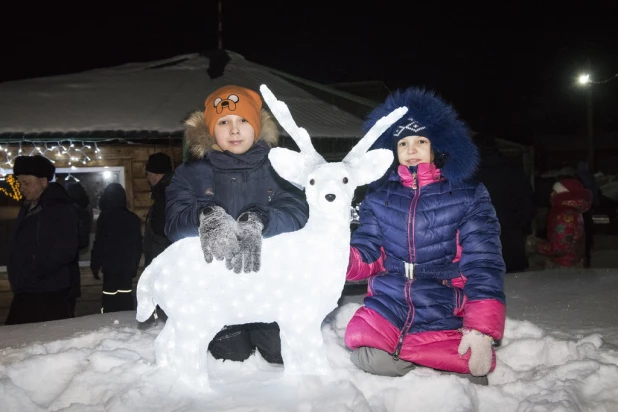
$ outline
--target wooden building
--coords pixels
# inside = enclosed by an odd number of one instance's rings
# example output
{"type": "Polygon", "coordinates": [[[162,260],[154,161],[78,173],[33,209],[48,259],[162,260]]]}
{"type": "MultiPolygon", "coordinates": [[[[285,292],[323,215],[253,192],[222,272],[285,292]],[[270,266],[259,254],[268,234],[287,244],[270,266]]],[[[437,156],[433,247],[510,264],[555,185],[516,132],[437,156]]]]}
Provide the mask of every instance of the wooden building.
{"type": "MultiPolygon", "coordinates": [[[[123,185],[127,193],[128,207],[144,220],[151,204],[150,189],[146,177],[145,164],[150,154],[161,151],[171,156],[175,167],[188,158],[183,143],[183,122],[193,111],[202,110],[206,96],[223,85],[234,84],[258,90],[261,84],[266,84],[280,100],[285,101],[298,124],[308,130],[318,151],[330,160],[342,157],[361,137],[362,119],[351,112],[368,112],[373,104],[366,99],[250,62],[234,52],[183,55],[160,61],[131,64],[73,74],[0,83],[0,189],[11,190],[3,178],[11,173],[14,156],[41,154],[54,161],[57,169],[56,178],[59,183],[77,179],[87,189],[95,223],[98,215],[98,199],[108,182],[117,182],[123,185]]],[[[11,234],[20,204],[0,191],[0,325],[4,322],[12,298],[6,266],[10,250],[11,234]]],[[[101,281],[94,280],[89,270],[89,250],[80,254],[82,293],[76,309],[77,315],[97,313],[100,309],[101,281]]],[[[293,143],[282,129],[281,146],[294,147],[293,143]]],[[[91,238],[95,235],[92,223],[91,238]]]]}

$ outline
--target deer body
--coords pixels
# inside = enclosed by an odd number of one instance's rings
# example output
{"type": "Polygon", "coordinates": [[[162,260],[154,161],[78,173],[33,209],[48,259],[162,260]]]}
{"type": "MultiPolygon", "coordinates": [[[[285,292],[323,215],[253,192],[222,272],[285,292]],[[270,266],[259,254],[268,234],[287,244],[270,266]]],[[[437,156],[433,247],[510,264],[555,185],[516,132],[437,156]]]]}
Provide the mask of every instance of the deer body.
{"type": "Polygon", "coordinates": [[[300,153],[280,148],[272,149],[269,156],[275,170],[285,179],[305,187],[310,213],[307,223],[303,229],[263,240],[260,272],[235,274],[226,268],[223,261],[205,262],[199,237],[186,238],[176,242],[159,255],[143,272],[137,287],[137,321],[146,321],[158,304],[168,316],[165,326],[155,341],[156,364],[174,366],[179,372],[196,378],[202,387],[208,387],[207,352],[210,341],[226,325],[260,322],[277,322],[280,328],[282,355],[286,374],[324,374],[329,370],[321,332],[321,321],[336,307],[343,287],[349,258],[350,225],[350,207],[356,187],[379,178],[392,163],[392,152],[384,150],[366,151],[376,138],[406,112],[401,109],[383,119],[365,136],[342,162],[328,163],[313,149],[308,134],[295,125],[284,103],[276,100],[266,87],[262,86],[261,90],[274,115],[299,145],[300,153]]]}

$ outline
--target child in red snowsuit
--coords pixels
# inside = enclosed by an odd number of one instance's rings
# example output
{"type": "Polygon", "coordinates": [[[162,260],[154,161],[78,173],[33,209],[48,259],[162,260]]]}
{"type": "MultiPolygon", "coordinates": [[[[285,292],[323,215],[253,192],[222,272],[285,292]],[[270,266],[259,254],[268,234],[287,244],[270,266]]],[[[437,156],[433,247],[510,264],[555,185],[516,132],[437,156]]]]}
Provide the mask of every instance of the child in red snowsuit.
{"type": "Polygon", "coordinates": [[[547,240],[539,240],[535,245],[536,252],[548,257],[546,264],[546,269],[570,267],[584,268],[585,252],[585,235],[583,215],[591,206],[592,198],[592,193],[584,187],[579,180],[572,178],[560,180],[554,184],[550,199],[551,207],[548,217],[547,230],[547,240]]]}

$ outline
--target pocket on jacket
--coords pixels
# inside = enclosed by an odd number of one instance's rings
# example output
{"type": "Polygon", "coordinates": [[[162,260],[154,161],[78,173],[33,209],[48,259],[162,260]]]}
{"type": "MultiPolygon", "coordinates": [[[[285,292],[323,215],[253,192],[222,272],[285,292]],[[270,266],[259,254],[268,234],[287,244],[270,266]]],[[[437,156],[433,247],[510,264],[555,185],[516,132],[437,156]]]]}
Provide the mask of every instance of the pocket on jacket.
{"type": "Polygon", "coordinates": [[[442,285],[449,287],[453,293],[453,303],[454,307],[453,314],[458,317],[462,317],[463,315],[466,298],[462,288],[459,287],[461,284],[458,277],[454,279],[442,280],[442,285]]]}

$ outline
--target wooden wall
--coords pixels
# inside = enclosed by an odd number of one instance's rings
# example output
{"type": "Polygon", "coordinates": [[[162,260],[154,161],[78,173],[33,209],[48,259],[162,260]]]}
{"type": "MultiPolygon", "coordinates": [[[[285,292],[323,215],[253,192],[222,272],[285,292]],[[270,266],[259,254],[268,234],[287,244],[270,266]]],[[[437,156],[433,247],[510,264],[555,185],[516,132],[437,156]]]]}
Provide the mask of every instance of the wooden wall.
{"type": "MultiPolygon", "coordinates": [[[[158,152],[163,152],[172,157],[173,168],[182,163],[182,142],[178,140],[170,140],[168,145],[156,144],[98,143],[100,153],[96,154],[93,147],[83,150],[92,160],[85,165],[74,163],[76,167],[82,166],[87,167],[122,166],[125,173],[125,187],[129,209],[138,215],[143,222],[152,203],[150,196],[150,188],[146,176],[146,165],[149,155],[158,152]],[[96,158],[100,155],[101,159],[96,158]]],[[[90,268],[81,268],[82,296],[77,302],[76,312],[77,316],[100,313],[100,303],[102,288],[102,281],[93,279],[90,268]]],[[[8,274],[0,271],[0,324],[4,324],[13,295],[8,282],[8,274]]],[[[67,156],[55,157],[48,152],[44,155],[54,159],[56,168],[69,167],[67,156]]],[[[20,147],[9,145],[11,153],[16,153],[20,147]]],[[[18,209],[14,208],[5,213],[16,215],[18,209]]],[[[141,275],[142,266],[138,271],[141,275]]],[[[136,276],[134,285],[138,280],[136,276]]],[[[2,216],[6,218],[12,216],[2,216]]]]}

